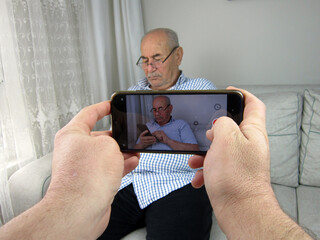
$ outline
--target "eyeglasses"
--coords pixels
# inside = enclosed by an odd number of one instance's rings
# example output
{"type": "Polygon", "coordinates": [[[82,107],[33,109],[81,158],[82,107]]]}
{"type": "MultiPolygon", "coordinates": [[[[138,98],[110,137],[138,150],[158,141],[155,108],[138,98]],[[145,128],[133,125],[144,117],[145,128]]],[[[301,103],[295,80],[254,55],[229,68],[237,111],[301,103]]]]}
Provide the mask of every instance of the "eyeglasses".
{"type": "Polygon", "coordinates": [[[160,60],[162,59],[154,59],[159,55],[156,55],[152,57],[153,61],[149,63],[149,58],[148,58],[141,56],[140,57],[137,62],[136,65],[142,68],[142,69],[146,69],[150,64],[153,68],[159,68],[172,54],[179,46],[175,46],[177,47],[174,47],[167,57],[162,61],[160,60]]]}
{"type": "Polygon", "coordinates": [[[150,112],[154,113],[157,112],[161,112],[161,113],[165,111],[170,105],[169,103],[165,108],[163,107],[159,107],[158,109],[154,108],[152,108],[150,112]]]}

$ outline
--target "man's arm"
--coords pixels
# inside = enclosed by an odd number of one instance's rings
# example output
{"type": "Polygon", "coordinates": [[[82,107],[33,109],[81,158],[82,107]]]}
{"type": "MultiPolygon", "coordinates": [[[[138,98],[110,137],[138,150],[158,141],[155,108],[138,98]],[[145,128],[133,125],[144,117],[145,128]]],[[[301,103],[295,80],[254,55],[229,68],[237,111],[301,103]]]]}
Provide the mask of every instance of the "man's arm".
{"type": "MultiPolygon", "coordinates": [[[[85,230],[84,220],[80,226],[79,215],[83,206],[80,206],[79,201],[72,202],[73,198],[68,201],[58,201],[64,199],[57,199],[46,197],[33,207],[29,209],[0,228],[0,239],[53,239],[94,239],[94,235],[90,236],[89,231],[85,230]]],[[[108,220],[106,217],[105,219],[106,223],[108,220]]]]}
{"type": "Polygon", "coordinates": [[[110,102],[104,102],[93,105],[84,109],[71,120],[70,123],[58,132],[55,139],[52,166],[52,176],[50,185],[44,198],[37,204],[0,228],[0,239],[97,239],[105,229],[108,223],[109,219],[112,201],[120,186],[122,176],[131,171],[138,165],[138,155],[128,154],[122,154],[118,145],[112,137],[110,131],[100,132],[91,132],[97,121],[110,113],[110,102]]]}
{"type": "Polygon", "coordinates": [[[156,138],[159,142],[166,144],[172,148],[174,150],[183,150],[198,151],[199,149],[198,144],[193,144],[180,142],[169,138],[165,133],[165,132],[160,130],[152,133],[156,138]]]}
{"type": "Polygon", "coordinates": [[[260,192],[251,193],[252,196],[248,196],[243,199],[229,199],[234,203],[228,203],[216,216],[216,217],[221,228],[225,233],[228,239],[294,239],[298,240],[307,239],[312,239],[303,229],[284,213],[273,194],[272,189],[266,188],[264,193],[260,192]]]}
{"type": "Polygon", "coordinates": [[[171,139],[168,139],[167,143],[172,149],[177,150],[184,150],[195,151],[199,151],[199,149],[198,144],[194,144],[186,143],[179,142],[171,139]]]}
{"type": "Polygon", "coordinates": [[[212,143],[205,157],[197,156],[190,158],[189,165],[194,168],[198,168],[203,166],[203,170],[199,170],[196,174],[192,182],[193,187],[201,187],[204,183],[216,217],[221,228],[229,239],[312,239],[307,233],[282,211],[277,201],[271,186],[270,171],[270,157],[268,139],[265,124],[265,105],[258,99],[248,92],[242,90],[245,100],[244,118],[239,127],[232,119],[225,117],[219,118],[207,133],[207,137],[212,143]]]}

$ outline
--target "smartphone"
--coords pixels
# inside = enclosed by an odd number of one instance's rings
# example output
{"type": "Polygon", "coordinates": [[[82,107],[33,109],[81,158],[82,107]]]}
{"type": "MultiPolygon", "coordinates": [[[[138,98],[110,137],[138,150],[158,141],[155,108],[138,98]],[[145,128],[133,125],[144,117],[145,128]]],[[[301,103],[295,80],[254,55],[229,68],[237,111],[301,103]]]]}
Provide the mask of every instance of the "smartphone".
{"type": "Polygon", "coordinates": [[[111,101],[112,129],[112,135],[119,145],[122,152],[178,153],[189,154],[205,154],[209,148],[211,143],[206,137],[206,131],[210,129],[215,121],[222,116],[227,116],[233,119],[237,124],[241,123],[243,115],[244,103],[243,95],[240,91],[230,90],[171,90],[169,91],[120,91],[113,94],[111,101]],[[148,130],[148,135],[140,136],[144,130],[148,130]]]}
{"type": "Polygon", "coordinates": [[[144,135],[147,136],[152,136],[151,132],[150,131],[147,126],[147,125],[139,123],[138,122],[137,127],[141,133],[142,133],[147,130],[148,132],[144,135]]]}

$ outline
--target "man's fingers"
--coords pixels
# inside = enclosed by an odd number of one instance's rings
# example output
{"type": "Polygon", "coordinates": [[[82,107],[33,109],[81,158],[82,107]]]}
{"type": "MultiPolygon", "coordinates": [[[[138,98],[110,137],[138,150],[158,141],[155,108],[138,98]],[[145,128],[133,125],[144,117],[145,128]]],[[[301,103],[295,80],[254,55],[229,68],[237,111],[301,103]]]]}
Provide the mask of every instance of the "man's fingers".
{"type": "Polygon", "coordinates": [[[145,136],[148,132],[148,130],[146,130],[142,132],[140,136],[145,136]]]}
{"type": "Polygon", "coordinates": [[[213,126],[211,129],[207,130],[206,135],[207,139],[212,142],[214,137],[213,133],[214,135],[213,126]]]}
{"type": "Polygon", "coordinates": [[[139,157],[138,157],[139,155],[134,154],[130,155],[132,156],[128,155],[126,157],[124,153],[125,160],[124,161],[124,167],[123,176],[124,176],[133,170],[138,166],[139,161],[139,157]]]}
{"type": "Polygon", "coordinates": [[[204,156],[197,155],[193,155],[193,156],[189,158],[188,163],[190,167],[194,169],[203,167],[204,157],[204,156]]]}
{"type": "Polygon", "coordinates": [[[199,188],[203,186],[204,185],[204,181],[203,170],[201,169],[199,170],[195,173],[194,177],[191,182],[191,185],[195,188],[199,188]]]}
{"type": "Polygon", "coordinates": [[[139,160],[140,156],[140,153],[136,152],[138,153],[123,153],[124,158],[125,160],[134,156],[136,156],[139,160]]]}
{"type": "MultiPolygon", "coordinates": [[[[194,169],[203,167],[204,160],[204,156],[197,155],[193,155],[195,156],[190,157],[188,163],[190,167],[194,169]]],[[[194,177],[191,183],[194,188],[199,188],[203,186],[204,184],[203,170],[201,169],[196,172],[194,177]]]]}
{"type": "Polygon", "coordinates": [[[103,101],[105,102],[98,103],[87,107],[83,109],[69,122],[68,126],[75,126],[79,129],[83,131],[87,134],[89,135],[91,131],[97,122],[98,121],[110,113],[111,106],[110,105],[110,101],[103,101]]]}

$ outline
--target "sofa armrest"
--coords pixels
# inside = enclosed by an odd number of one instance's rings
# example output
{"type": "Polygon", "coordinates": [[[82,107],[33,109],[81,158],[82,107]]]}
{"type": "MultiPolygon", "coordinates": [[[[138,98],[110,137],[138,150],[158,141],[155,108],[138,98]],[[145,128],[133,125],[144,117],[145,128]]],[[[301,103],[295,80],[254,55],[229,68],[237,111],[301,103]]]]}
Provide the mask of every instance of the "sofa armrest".
{"type": "Polygon", "coordinates": [[[9,186],[12,204],[14,215],[16,216],[23,212],[34,205],[42,199],[47,189],[50,182],[51,176],[51,171],[52,153],[45,156],[30,163],[23,167],[17,171],[10,177],[9,182],[9,186]]]}

